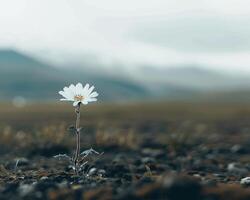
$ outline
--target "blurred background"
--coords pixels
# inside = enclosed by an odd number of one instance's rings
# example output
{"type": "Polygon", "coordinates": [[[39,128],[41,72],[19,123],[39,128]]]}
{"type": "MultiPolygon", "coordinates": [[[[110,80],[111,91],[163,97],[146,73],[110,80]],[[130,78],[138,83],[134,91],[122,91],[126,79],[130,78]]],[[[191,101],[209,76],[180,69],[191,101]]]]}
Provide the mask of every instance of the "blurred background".
{"type": "Polygon", "coordinates": [[[22,106],[29,102],[57,101],[59,98],[58,91],[68,84],[80,82],[94,84],[100,95],[99,100],[116,102],[166,100],[177,101],[226,101],[241,102],[250,100],[250,9],[249,2],[244,0],[151,0],[147,1],[139,0],[129,0],[125,1],[109,0],[102,1],[94,0],[50,0],[39,1],[27,0],[18,1],[12,0],[1,2],[0,11],[0,101],[10,101],[17,106],[22,106]]]}
{"type": "Polygon", "coordinates": [[[0,3],[0,199],[40,199],[44,200],[83,199],[90,200],[123,199],[216,200],[242,200],[250,199],[250,188],[241,188],[240,181],[246,177],[244,185],[250,186],[250,60],[250,1],[246,0],[7,0],[0,3]],[[52,157],[58,154],[74,155],[76,141],[74,133],[75,115],[72,103],[58,101],[61,97],[58,93],[64,87],[78,82],[91,84],[99,94],[97,103],[81,108],[81,150],[93,148],[99,152],[105,152],[102,156],[88,160],[82,174],[76,176],[66,160],[58,160],[52,157]]]}

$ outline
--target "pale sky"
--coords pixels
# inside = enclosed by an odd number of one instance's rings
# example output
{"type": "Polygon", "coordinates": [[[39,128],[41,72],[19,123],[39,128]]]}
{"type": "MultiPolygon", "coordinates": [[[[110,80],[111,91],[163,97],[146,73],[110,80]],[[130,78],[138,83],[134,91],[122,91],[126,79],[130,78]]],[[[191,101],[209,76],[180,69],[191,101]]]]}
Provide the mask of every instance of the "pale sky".
{"type": "Polygon", "coordinates": [[[89,62],[98,63],[105,66],[122,65],[132,68],[145,65],[160,67],[191,65],[201,66],[209,68],[226,70],[232,72],[250,72],[250,1],[246,0],[6,0],[0,0],[0,47],[18,49],[58,64],[74,62],[79,63],[89,62]]]}

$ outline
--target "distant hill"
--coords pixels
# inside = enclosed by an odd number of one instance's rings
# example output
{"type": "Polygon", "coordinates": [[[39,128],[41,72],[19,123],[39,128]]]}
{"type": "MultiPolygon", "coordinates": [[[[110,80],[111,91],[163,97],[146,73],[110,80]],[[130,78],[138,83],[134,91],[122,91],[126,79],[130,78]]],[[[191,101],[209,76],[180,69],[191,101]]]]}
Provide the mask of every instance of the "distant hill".
{"type": "Polygon", "coordinates": [[[250,77],[247,76],[245,77],[238,75],[222,74],[224,73],[193,66],[189,66],[181,67],[179,66],[167,68],[160,68],[150,67],[146,67],[142,67],[138,73],[137,72],[138,76],[136,78],[139,82],[149,84],[149,87],[153,90],[164,91],[166,86],[173,85],[177,88],[181,88],[185,90],[192,90],[200,93],[206,92],[231,91],[244,89],[245,90],[250,89],[250,77]]]}
{"type": "Polygon", "coordinates": [[[58,94],[58,91],[68,84],[73,83],[81,82],[85,83],[88,82],[96,86],[102,95],[101,98],[104,100],[114,100],[135,99],[147,95],[146,89],[130,81],[121,80],[114,77],[112,78],[100,75],[94,75],[83,70],[68,70],[56,68],[50,65],[26,55],[12,50],[0,50],[0,98],[4,100],[10,99],[18,96],[22,96],[28,99],[37,100],[48,100],[60,98],[58,94]]]}
{"type": "Polygon", "coordinates": [[[78,68],[62,68],[48,64],[32,57],[12,50],[0,50],[0,100],[7,100],[12,99],[17,96],[21,96],[29,100],[56,100],[60,98],[58,91],[69,84],[78,82],[94,84],[99,92],[101,101],[118,101],[141,100],[159,99],[178,100],[191,100],[195,99],[202,100],[237,100],[248,101],[250,98],[250,77],[232,76],[214,71],[199,68],[194,66],[190,66],[160,69],[152,66],[142,67],[129,74],[119,68],[107,69],[101,66],[94,66],[88,67],[82,66],[78,68]]]}

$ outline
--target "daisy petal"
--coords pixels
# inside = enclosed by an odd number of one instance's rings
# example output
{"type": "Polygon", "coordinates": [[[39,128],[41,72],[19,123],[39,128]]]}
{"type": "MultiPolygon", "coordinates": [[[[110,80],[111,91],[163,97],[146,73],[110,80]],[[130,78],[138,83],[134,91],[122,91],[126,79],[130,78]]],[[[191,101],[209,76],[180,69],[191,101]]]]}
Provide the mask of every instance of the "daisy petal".
{"type": "Polygon", "coordinates": [[[68,87],[68,91],[72,94],[70,95],[74,95],[76,93],[76,89],[74,85],[72,84],[68,87]]]}
{"type": "Polygon", "coordinates": [[[88,82],[84,87],[83,90],[88,91],[89,87],[89,86],[88,82]]]}
{"type": "Polygon", "coordinates": [[[66,92],[62,91],[57,92],[61,95],[62,95],[66,92]]]}
{"type": "Polygon", "coordinates": [[[79,102],[78,101],[74,101],[76,102],[73,102],[73,106],[77,106],[79,102]]]}
{"type": "Polygon", "coordinates": [[[91,98],[87,101],[89,102],[93,102],[98,100],[95,98],[91,98]]]}
{"type": "Polygon", "coordinates": [[[60,99],[60,101],[70,101],[72,100],[66,99],[62,99],[64,98],[60,99]]]}
{"type": "Polygon", "coordinates": [[[66,92],[62,91],[59,91],[59,94],[66,98],[68,98],[66,92]]]}
{"type": "Polygon", "coordinates": [[[88,101],[82,101],[82,104],[87,105],[88,103],[88,101]]]}
{"type": "Polygon", "coordinates": [[[76,85],[76,89],[80,91],[81,89],[82,91],[83,87],[81,83],[79,83],[76,85]]]}
{"type": "Polygon", "coordinates": [[[92,91],[93,91],[95,87],[93,86],[91,86],[88,91],[88,94],[86,95],[90,95],[92,91]]]}
{"type": "Polygon", "coordinates": [[[69,87],[67,88],[72,89],[75,87],[73,84],[72,84],[71,83],[69,87]]]}
{"type": "Polygon", "coordinates": [[[65,86],[64,91],[67,96],[67,98],[73,99],[74,95],[74,93],[72,89],[66,87],[65,86]]]}
{"type": "Polygon", "coordinates": [[[64,87],[63,90],[65,91],[69,89],[68,87],[64,87]]]}
{"type": "Polygon", "coordinates": [[[90,94],[89,97],[97,97],[99,94],[96,92],[94,92],[90,94]]]}

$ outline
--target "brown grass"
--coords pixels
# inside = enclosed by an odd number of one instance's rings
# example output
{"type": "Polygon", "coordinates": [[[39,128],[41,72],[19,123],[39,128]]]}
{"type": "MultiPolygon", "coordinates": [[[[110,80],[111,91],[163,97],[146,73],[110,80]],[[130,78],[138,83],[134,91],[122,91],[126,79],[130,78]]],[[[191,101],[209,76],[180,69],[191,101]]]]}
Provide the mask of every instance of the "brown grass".
{"type": "MultiPolygon", "coordinates": [[[[181,103],[144,103],[142,104],[101,104],[86,106],[81,109],[83,130],[82,137],[82,145],[88,147],[93,145],[100,146],[115,146],[132,149],[137,149],[145,138],[151,138],[177,151],[184,146],[192,142],[208,141],[213,145],[218,144],[221,140],[220,136],[212,134],[220,132],[229,134],[231,136],[224,139],[229,143],[239,143],[247,141],[250,117],[250,105],[246,104],[239,105],[235,104],[181,103]],[[152,136],[157,133],[157,137],[152,136]],[[237,137],[240,133],[241,137],[237,137]]],[[[23,108],[16,108],[8,104],[0,104],[0,144],[24,148],[32,145],[51,144],[63,145],[70,149],[74,144],[74,137],[67,130],[70,125],[74,124],[75,118],[74,110],[71,105],[64,103],[56,104],[31,104],[23,108]]]]}

